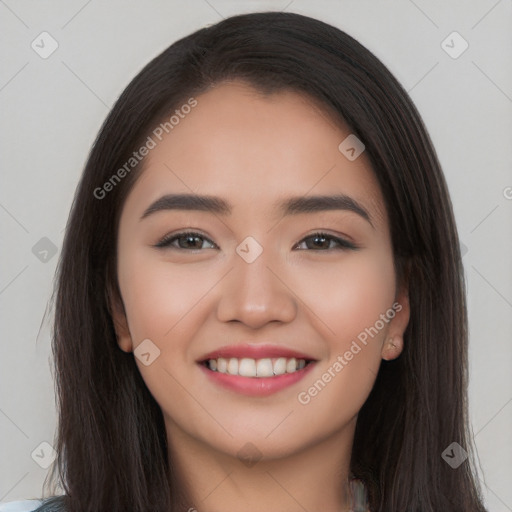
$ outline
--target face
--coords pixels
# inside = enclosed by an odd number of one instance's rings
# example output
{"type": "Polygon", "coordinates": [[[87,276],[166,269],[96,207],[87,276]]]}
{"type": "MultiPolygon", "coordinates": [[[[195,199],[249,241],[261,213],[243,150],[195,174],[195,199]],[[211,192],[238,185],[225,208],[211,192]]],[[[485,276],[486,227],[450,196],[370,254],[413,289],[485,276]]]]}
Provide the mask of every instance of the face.
{"type": "Polygon", "coordinates": [[[354,159],[352,152],[337,148],[351,133],[310,99],[291,91],[264,96],[240,82],[224,83],[197,97],[197,104],[150,151],[141,174],[123,206],[118,235],[118,279],[122,303],[113,314],[121,350],[135,352],[135,360],[146,384],[162,409],[169,438],[199,442],[204,448],[235,457],[248,441],[257,447],[259,457],[282,458],[350,430],[375,381],[381,360],[399,356],[409,315],[407,296],[397,287],[388,220],[379,186],[364,152],[354,159]],[[217,197],[217,203],[176,201],[169,196],[178,194],[217,197]],[[338,201],[318,201],[319,196],[338,197],[338,201]],[[392,337],[394,347],[386,342],[392,337]]]}

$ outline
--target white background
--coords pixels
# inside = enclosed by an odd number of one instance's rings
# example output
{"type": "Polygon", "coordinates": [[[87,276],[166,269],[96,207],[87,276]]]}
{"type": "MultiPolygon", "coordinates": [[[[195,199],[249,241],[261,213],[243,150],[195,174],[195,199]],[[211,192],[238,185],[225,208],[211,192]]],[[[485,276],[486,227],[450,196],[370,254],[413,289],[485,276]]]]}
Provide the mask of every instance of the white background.
{"type": "Polygon", "coordinates": [[[30,1],[0,0],[1,75],[0,88],[2,159],[0,197],[2,264],[0,272],[1,342],[0,373],[0,502],[41,496],[46,471],[36,464],[30,454],[43,442],[53,443],[56,419],[48,321],[42,324],[72,197],[89,150],[101,124],[119,94],[141,68],[174,41],[206,25],[237,13],[267,10],[285,10],[313,16],[341,28],[360,41],[385,63],[409,92],[426,123],[447,177],[461,239],[468,252],[464,255],[470,319],[470,413],[481,465],[481,479],[489,512],[512,511],[512,321],[512,0],[450,1],[435,0],[239,1],[205,0],[175,1],[104,1],[94,0],[30,1]],[[455,30],[469,43],[469,48],[455,60],[444,51],[440,43],[455,30]],[[30,46],[43,30],[49,32],[59,45],[53,54],[44,60],[30,46]],[[31,250],[45,236],[55,245],[58,253],[41,262],[31,250]]]}

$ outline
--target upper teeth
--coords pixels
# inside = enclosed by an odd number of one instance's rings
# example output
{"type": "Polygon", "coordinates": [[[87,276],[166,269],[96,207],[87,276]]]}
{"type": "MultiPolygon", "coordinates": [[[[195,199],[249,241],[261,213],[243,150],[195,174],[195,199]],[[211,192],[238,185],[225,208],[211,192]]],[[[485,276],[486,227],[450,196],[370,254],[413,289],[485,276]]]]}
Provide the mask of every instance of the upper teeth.
{"type": "Polygon", "coordinates": [[[249,358],[230,358],[228,359],[224,358],[210,359],[207,361],[209,369],[222,373],[247,377],[270,377],[276,375],[281,375],[294,372],[305,367],[306,363],[305,359],[288,358],[283,357],[275,359],[267,358],[257,360],[249,358]]]}

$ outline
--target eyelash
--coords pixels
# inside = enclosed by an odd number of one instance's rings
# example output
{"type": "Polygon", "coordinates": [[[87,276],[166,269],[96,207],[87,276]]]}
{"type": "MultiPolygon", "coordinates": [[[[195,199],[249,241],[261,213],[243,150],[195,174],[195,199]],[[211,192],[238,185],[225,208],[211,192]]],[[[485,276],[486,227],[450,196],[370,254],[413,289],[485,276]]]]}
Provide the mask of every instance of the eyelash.
{"type": "MultiPolygon", "coordinates": [[[[194,251],[194,249],[184,249],[179,247],[171,246],[171,243],[180,238],[191,237],[196,237],[201,238],[215,245],[216,244],[199,232],[185,231],[176,234],[164,236],[154,247],[163,249],[168,248],[184,251],[194,251]]],[[[311,238],[323,238],[335,241],[339,246],[333,250],[358,250],[358,246],[344,239],[322,232],[315,232],[302,239],[297,245],[311,238]]],[[[317,252],[329,251],[334,249],[329,248],[327,249],[319,249],[317,252]]],[[[301,251],[306,249],[300,249],[301,251]]]]}

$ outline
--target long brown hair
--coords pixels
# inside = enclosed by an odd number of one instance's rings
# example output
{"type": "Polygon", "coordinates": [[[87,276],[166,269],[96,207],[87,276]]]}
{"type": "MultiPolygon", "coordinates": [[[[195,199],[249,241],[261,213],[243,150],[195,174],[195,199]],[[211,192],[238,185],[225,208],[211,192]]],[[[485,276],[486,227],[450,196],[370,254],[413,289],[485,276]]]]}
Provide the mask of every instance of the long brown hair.
{"type": "Polygon", "coordinates": [[[54,295],[55,317],[52,347],[54,358],[59,421],[55,444],[58,455],[50,475],[54,495],[59,484],[66,494],[47,501],[38,510],[65,510],[75,512],[168,512],[176,509],[168,476],[173,473],[161,411],[145,384],[131,355],[118,348],[109,305],[109,295],[118,293],[115,268],[117,227],[123,202],[142,169],[144,159],[110,187],[104,198],[97,192],[123,166],[161,120],[191,98],[226,79],[244,80],[265,94],[283,90],[297,91],[319,101],[342,120],[363,143],[384,196],[390,223],[395,262],[399,277],[408,277],[411,316],[404,338],[404,352],[395,360],[382,362],[373,390],[358,415],[350,471],[368,487],[371,510],[382,512],[484,512],[476,475],[467,408],[468,362],[467,320],[464,278],[457,232],[447,186],[434,149],[419,114],[406,92],[383,64],[374,55],[346,33],[323,22],[296,13],[262,12],[235,16],[198,31],[174,43],[144,67],[123,92],[106,119],[90,153],[73,202],[58,268],[54,295]],[[464,448],[470,457],[455,470],[441,457],[444,450],[454,441],[464,448]]]}

